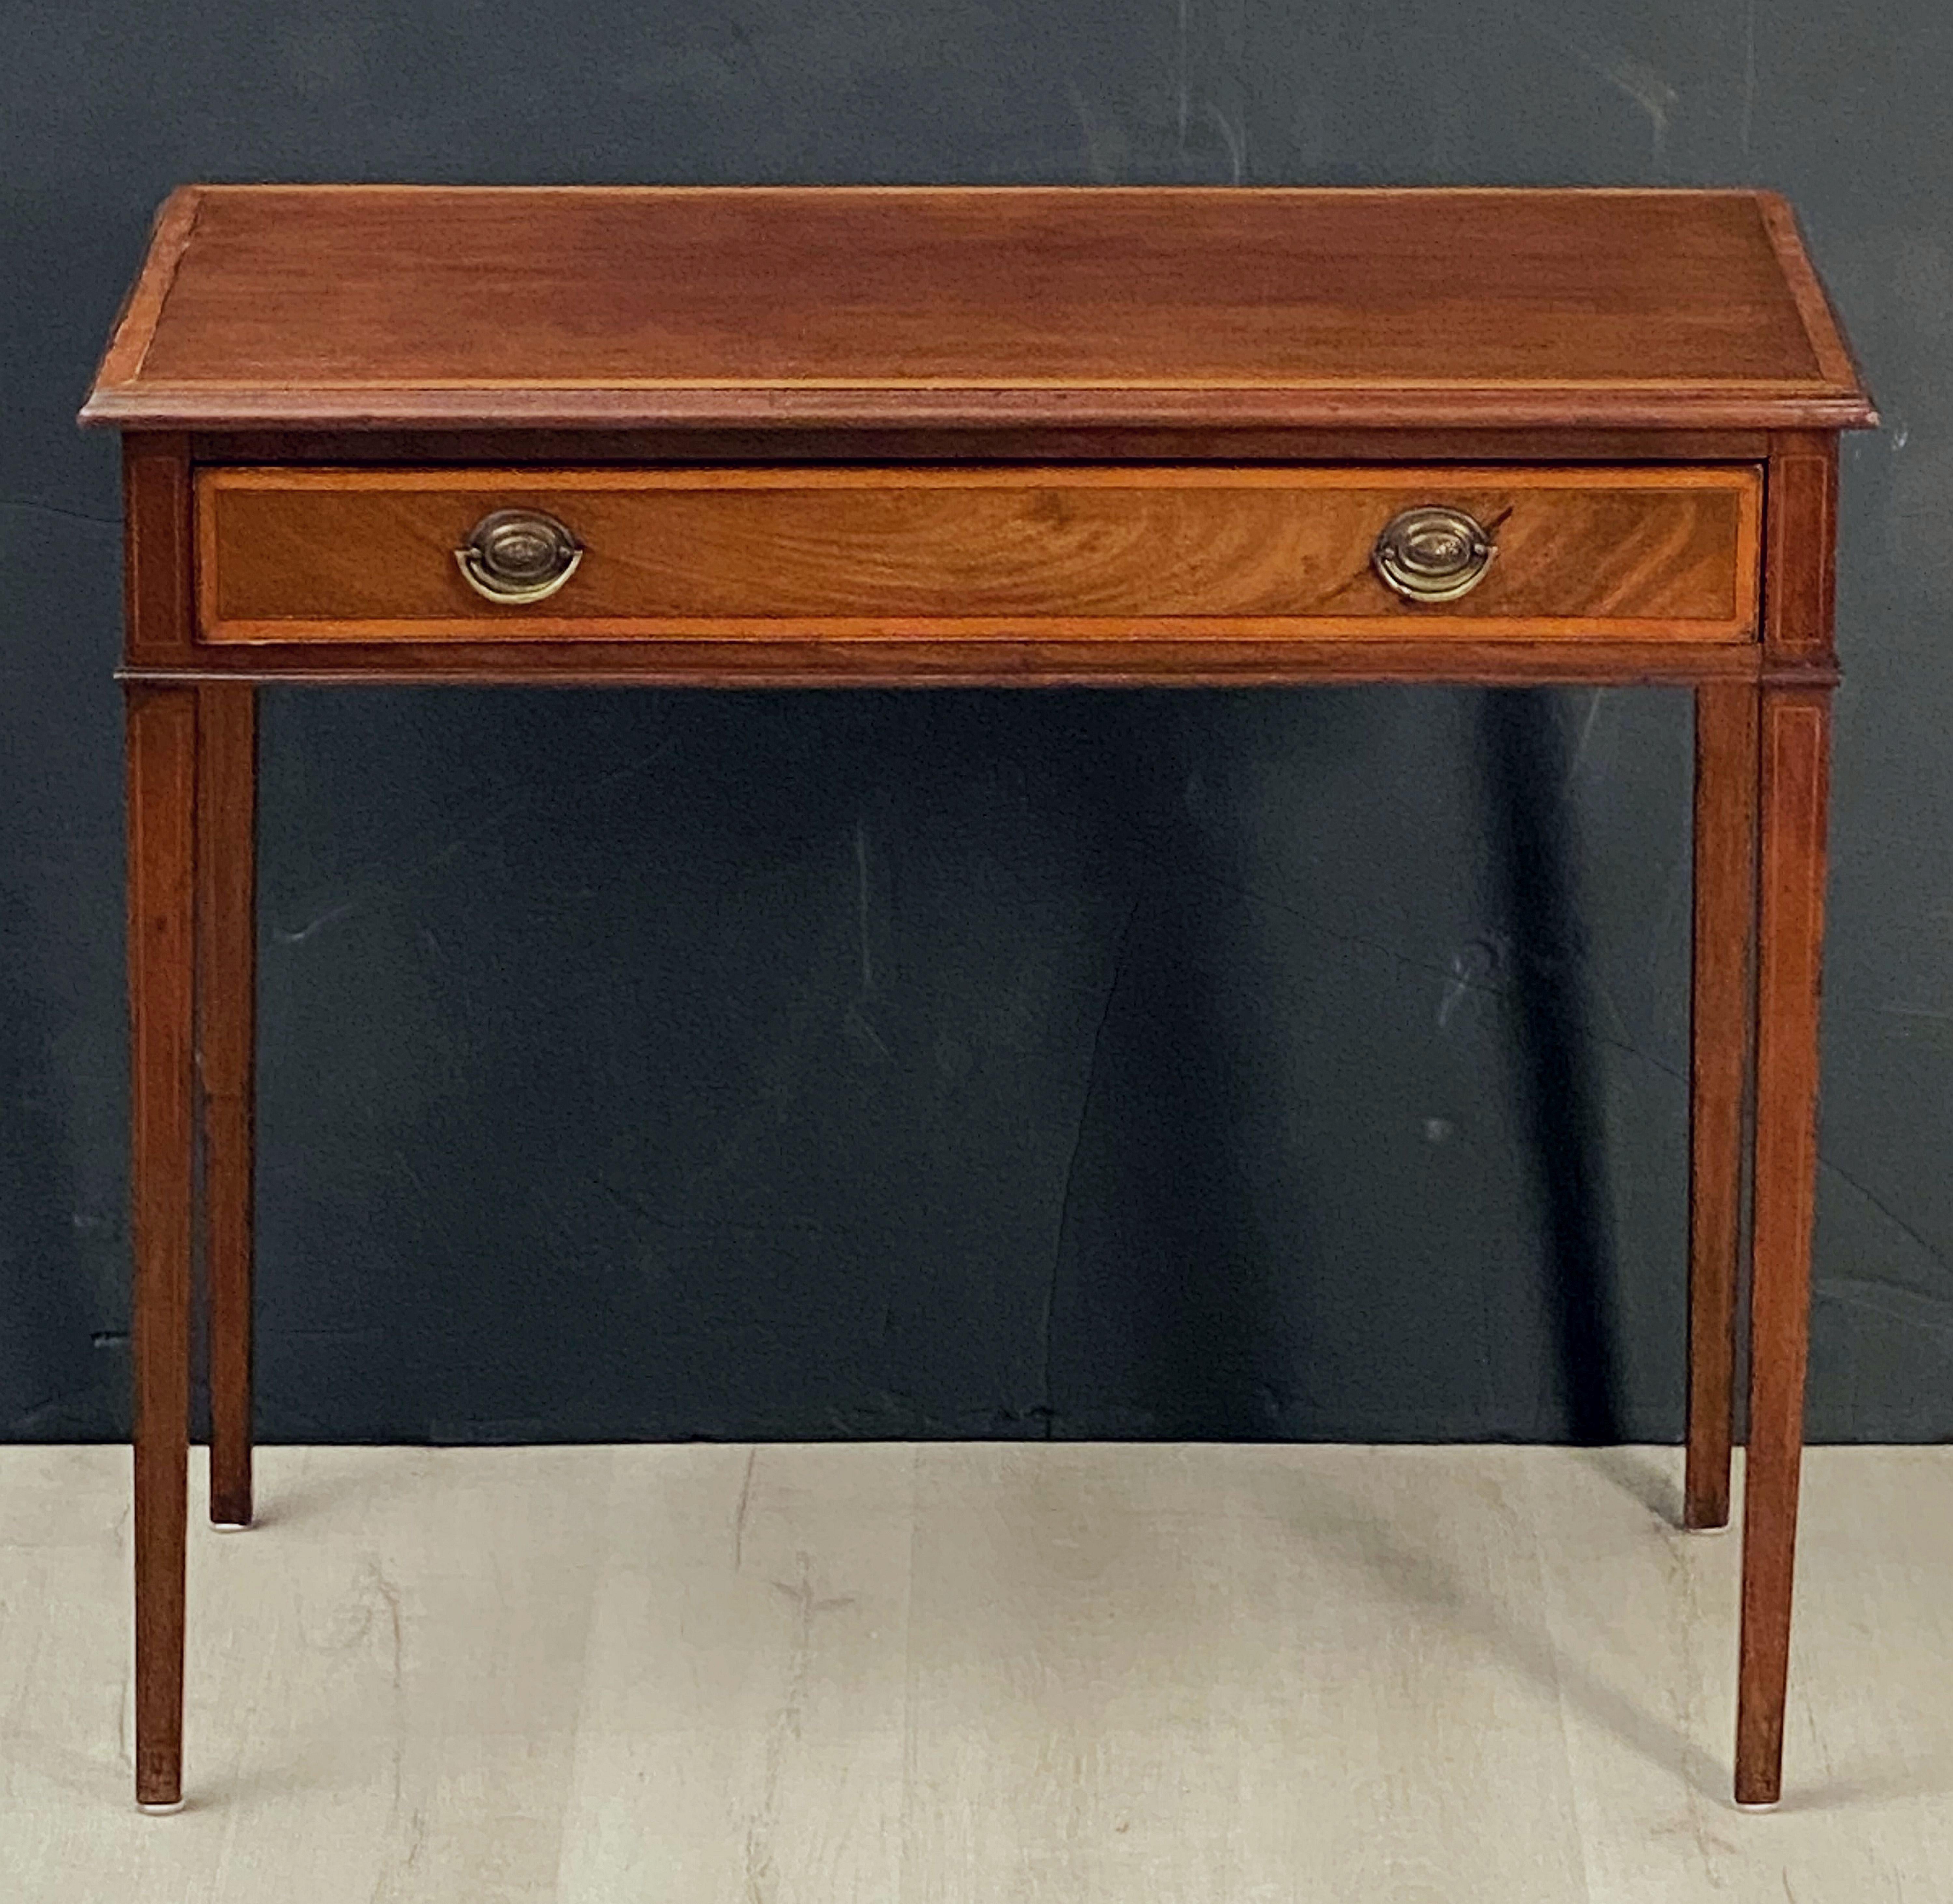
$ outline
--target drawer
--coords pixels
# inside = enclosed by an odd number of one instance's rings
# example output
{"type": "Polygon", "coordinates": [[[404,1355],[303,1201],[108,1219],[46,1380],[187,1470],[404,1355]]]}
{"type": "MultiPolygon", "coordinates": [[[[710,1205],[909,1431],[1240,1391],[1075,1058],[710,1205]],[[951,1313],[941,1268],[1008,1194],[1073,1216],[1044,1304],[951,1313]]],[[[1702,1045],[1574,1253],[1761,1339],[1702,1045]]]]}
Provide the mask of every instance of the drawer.
{"type": "MultiPolygon", "coordinates": [[[[199,630],[205,643],[794,638],[841,640],[1140,637],[1750,640],[1756,630],[1760,475],[1753,466],[1672,468],[1284,468],[1129,467],[397,470],[218,468],[200,472],[197,494],[199,630]],[[1490,558],[1468,591],[1448,600],[1409,599],[1385,583],[1372,557],[1387,525],[1425,505],[1462,513],[1484,529],[1490,558]],[[481,585],[527,598],[553,575],[523,557],[574,561],[567,576],[541,599],[490,599],[469,579],[462,557],[484,520],[504,511],[550,519],[567,537],[555,552],[516,536],[472,558],[481,585]]],[[[1441,525],[1409,558],[1462,554],[1441,525]]]]}

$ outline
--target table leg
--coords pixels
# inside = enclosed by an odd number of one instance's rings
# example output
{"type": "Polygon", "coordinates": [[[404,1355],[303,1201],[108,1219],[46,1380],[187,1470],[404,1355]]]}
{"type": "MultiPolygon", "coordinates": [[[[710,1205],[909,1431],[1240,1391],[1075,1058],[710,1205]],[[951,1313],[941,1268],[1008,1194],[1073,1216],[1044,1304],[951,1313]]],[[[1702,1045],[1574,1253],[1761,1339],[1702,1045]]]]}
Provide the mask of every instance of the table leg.
{"type": "Polygon", "coordinates": [[[1751,1046],[1751,955],[1755,911],[1758,689],[1751,683],[1707,684],[1696,691],[1692,1005],[1691,1024],[1688,1360],[1684,1526],[1696,1532],[1725,1528],[1729,1520],[1735,1295],[1738,1260],[1743,1097],[1751,1046]]]}
{"type": "Polygon", "coordinates": [[[1779,1799],[1795,1543],[1807,1361],[1810,1261],[1816,1192],[1819,990],[1825,867],[1830,704],[1828,689],[1765,688],[1760,708],[1760,835],[1749,1425],[1746,1470],[1735,1793],[1738,1803],[1767,1806],[1779,1799]]]}
{"type": "Polygon", "coordinates": [[[249,682],[202,684],[198,693],[197,930],[198,1053],[204,1149],[205,1250],[207,1272],[210,1404],[210,1520],[221,1529],[247,1527],[252,1518],[252,1419],[253,1050],[255,972],[255,689],[249,682]]]}
{"type": "Polygon", "coordinates": [[[128,954],[132,1039],[132,1143],[136,1787],[139,1804],[171,1809],[180,1802],[192,1227],[194,844],[196,706],[193,689],[133,685],[127,696],[128,954]]]}

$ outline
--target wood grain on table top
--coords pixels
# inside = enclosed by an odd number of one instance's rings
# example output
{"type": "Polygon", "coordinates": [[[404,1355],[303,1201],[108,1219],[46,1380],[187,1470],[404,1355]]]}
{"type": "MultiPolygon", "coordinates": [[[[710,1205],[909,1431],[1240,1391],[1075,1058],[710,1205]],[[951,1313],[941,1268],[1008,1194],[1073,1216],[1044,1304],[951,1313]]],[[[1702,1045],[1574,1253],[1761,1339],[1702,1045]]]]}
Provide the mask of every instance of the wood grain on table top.
{"type": "Polygon", "coordinates": [[[1753,192],[1025,187],[494,187],[187,186],[168,201],[86,409],[84,420],[151,428],[857,424],[1826,428],[1872,421],[1870,403],[1782,200],[1753,192]]]}

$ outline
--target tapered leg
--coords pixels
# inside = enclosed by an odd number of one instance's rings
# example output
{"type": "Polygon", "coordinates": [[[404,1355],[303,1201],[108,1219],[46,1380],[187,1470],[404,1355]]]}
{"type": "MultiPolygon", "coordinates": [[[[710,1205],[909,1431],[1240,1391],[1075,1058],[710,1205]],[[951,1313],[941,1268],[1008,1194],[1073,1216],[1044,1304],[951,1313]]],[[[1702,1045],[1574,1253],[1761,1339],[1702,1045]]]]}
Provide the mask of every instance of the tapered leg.
{"type": "Polygon", "coordinates": [[[252,1104],[255,968],[255,690],[249,684],[223,682],[198,687],[198,1062],[204,1146],[205,1250],[208,1298],[208,1329],[211,1405],[210,1520],[220,1527],[243,1528],[252,1520],[252,1104]]]}
{"type": "Polygon", "coordinates": [[[1755,912],[1757,688],[1748,682],[1706,685],[1696,690],[1692,1008],[1691,1025],[1688,1375],[1684,1526],[1698,1531],[1726,1527],[1729,1518],[1735,1294],[1738,1269],[1743,1100],[1753,1027],[1750,961],[1755,912]]]}
{"type": "Polygon", "coordinates": [[[1749,1420],[1746,1470],[1735,1795],[1739,1803],[1768,1805],[1779,1798],[1795,1544],[1807,1347],[1810,1259],[1816,1189],[1819,990],[1825,868],[1829,720],[1828,689],[1766,687],[1760,709],[1760,835],[1749,1420]]]}
{"type": "Polygon", "coordinates": [[[196,705],[193,689],[134,685],[127,695],[128,953],[133,1054],[132,1138],[136,1782],[138,1802],[167,1808],[180,1802],[193,1178],[193,993],[196,705]]]}

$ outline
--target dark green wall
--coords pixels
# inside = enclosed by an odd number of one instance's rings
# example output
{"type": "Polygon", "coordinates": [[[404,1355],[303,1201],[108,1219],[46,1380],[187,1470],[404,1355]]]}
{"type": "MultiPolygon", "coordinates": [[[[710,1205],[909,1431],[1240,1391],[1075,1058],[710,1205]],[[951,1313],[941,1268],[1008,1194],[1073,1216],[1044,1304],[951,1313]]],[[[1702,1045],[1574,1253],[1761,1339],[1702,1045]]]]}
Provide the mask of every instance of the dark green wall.
{"type": "MultiPolygon", "coordinates": [[[[264,708],[260,1417],[268,1438],[385,1440],[945,1435],[1672,1438],[1681,1422],[1688,730],[1680,695],[1331,690],[1257,694],[271,693],[264,708]]],[[[6,7],[0,98],[0,1432],[30,1439],[114,1436],[125,1424],[127,1291],[114,447],[71,422],[156,201],[181,180],[1766,183],[1795,198],[1882,401],[1886,430],[1848,442],[1813,1432],[1825,1438],[1939,1438],[1953,1432],[1953,10],[1910,0],[1869,11],[1801,0],[1623,0],[1600,5],[951,4],[285,7],[69,3],[6,7]]]]}

